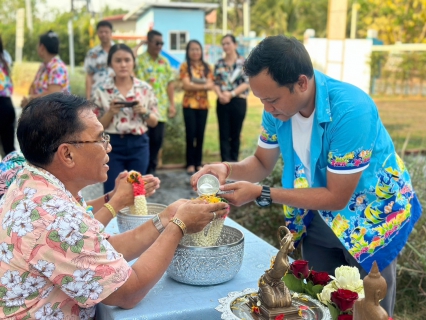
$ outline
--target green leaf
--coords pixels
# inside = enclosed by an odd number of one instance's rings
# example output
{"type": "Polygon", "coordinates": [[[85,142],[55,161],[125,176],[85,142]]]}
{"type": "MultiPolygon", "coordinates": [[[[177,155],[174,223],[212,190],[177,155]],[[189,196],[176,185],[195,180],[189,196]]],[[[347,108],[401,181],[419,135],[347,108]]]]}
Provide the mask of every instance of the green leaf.
{"type": "Polygon", "coordinates": [[[7,288],[2,286],[0,288],[0,298],[2,298],[5,294],[6,296],[7,290],[7,288]]]}
{"type": "Polygon", "coordinates": [[[67,242],[62,242],[60,246],[64,251],[67,251],[69,247],[69,244],[65,243],[67,242]]]}
{"type": "Polygon", "coordinates": [[[20,307],[21,306],[5,307],[7,306],[3,307],[3,312],[6,316],[9,315],[10,315],[16,312],[20,307]]]}
{"type": "Polygon", "coordinates": [[[28,174],[24,174],[20,176],[20,179],[23,180],[28,180],[29,179],[29,175],[28,174]]]}
{"type": "Polygon", "coordinates": [[[59,231],[54,230],[51,232],[50,233],[48,237],[49,239],[55,242],[61,242],[58,232],[59,231]]]}
{"type": "Polygon", "coordinates": [[[324,287],[325,286],[319,285],[314,285],[312,288],[314,294],[314,298],[317,299],[317,294],[320,294],[322,291],[324,287]]]}
{"type": "Polygon", "coordinates": [[[11,205],[11,209],[14,209],[12,210],[16,209],[17,206],[20,202],[20,200],[15,202],[11,205]]]}
{"type": "Polygon", "coordinates": [[[28,272],[24,272],[21,276],[22,282],[24,282],[27,278],[30,273],[31,272],[26,271],[28,272]]]}
{"type": "Polygon", "coordinates": [[[74,281],[73,277],[71,276],[64,276],[62,279],[61,284],[63,285],[68,283],[74,281]]]}
{"type": "Polygon", "coordinates": [[[337,320],[339,315],[340,315],[340,312],[339,311],[333,304],[327,303],[327,305],[333,320],[337,320]]]}
{"type": "Polygon", "coordinates": [[[81,253],[82,247],[83,249],[84,242],[83,240],[79,240],[76,244],[77,245],[71,246],[71,251],[75,253],[81,253]]]}
{"type": "Polygon", "coordinates": [[[74,299],[82,304],[84,304],[87,300],[89,298],[83,297],[85,296],[81,296],[77,297],[74,299]]]}
{"type": "Polygon", "coordinates": [[[79,228],[80,233],[84,234],[88,229],[88,227],[83,221],[80,225],[80,230],[79,228]]]}
{"type": "Polygon", "coordinates": [[[35,209],[34,208],[31,212],[31,216],[30,214],[31,221],[35,221],[40,219],[40,215],[38,211],[35,209]]]}
{"type": "Polygon", "coordinates": [[[35,292],[28,296],[25,300],[31,300],[35,298],[39,295],[39,291],[35,291],[35,292]]]}
{"type": "Polygon", "coordinates": [[[13,252],[14,248],[14,244],[8,244],[8,247],[9,251],[13,252]]]}
{"type": "Polygon", "coordinates": [[[52,307],[53,310],[57,309],[59,307],[60,303],[61,302],[56,302],[52,307]]]}
{"type": "Polygon", "coordinates": [[[11,236],[11,234],[12,226],[8,227],[7,231],[7,235],[10,236],[11,236]]]}
{"type": "Polygon", "coordinates": [[[5,307],[6,306],[6,302],[2,300],[0,300],[0,307],[5,307]]]}
{"type": "Polygon", "coordinates": [[[44,196],[41,200],[42,203],[50,201],[52,198],[53,200],[53,196],[49,195],[45,195],[47,196],[44,196]]]}
{"type": "Polygon", "coordinates": [[[102,244],[100,247],[100,252],[102,253],[106,253],[106,250],[104,246],[102,244]]]}
{"type": "Polygon", "coordinates": [[[283,280],[287,287],[292,291],[299,293],[303,293],[304,291],[303,281],[304,280],[298,279],[292,274],[286,274],[283,278],[283,280]]]}

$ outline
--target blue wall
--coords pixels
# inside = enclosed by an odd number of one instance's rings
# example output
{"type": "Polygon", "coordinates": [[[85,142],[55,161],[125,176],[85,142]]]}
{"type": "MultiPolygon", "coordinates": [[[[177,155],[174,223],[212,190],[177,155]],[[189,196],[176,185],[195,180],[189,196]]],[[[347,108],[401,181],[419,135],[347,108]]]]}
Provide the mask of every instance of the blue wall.
{"type": "Polygon", "coordinates": [[[197,9],[163,8],[157,8],[153,7],[144,12],[138,19],[136,23],[136,34],[145,34],[149,31],[151,26],[156,30],[162,33],[163,37],[164,45],[162,49],[182,63],[185,59],[185,50],[179,51],[174,51],[170,50],[170,31],[174,31],[187,32],[187,40],[195,39],[201,42],[204,49],[205,10],[197,9]]]}

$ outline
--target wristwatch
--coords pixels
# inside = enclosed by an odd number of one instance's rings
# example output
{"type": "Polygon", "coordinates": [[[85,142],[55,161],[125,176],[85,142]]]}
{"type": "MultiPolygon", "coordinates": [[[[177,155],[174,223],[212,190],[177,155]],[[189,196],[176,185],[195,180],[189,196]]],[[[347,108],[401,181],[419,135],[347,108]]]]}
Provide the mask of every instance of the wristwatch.
{"type": "Polygon", "coordinates": [[[153,223],[155,227],[158,231],[160,233],[162,233],[165,229],[162,223],[158,214],[156,214],[152,219],[153,223]]]}
{"type": "Polygon", "coordinates": [[[256,204],[260,207],[266,207],[270,205],[271,205],[272,201],[271,197],[270,188],[269,186],[262,186],[262,190],[261,194],[255,201],[256,204]]]}

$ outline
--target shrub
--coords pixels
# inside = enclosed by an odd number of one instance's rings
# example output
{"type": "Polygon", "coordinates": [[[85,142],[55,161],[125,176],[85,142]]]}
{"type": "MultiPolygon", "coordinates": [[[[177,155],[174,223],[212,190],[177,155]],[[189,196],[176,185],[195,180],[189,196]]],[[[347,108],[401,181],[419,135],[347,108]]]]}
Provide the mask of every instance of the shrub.
{"type": "Polygon", "coordinates": [[[185,163],[185,150],[186,146],[185,135],[185,127],[183,117],[183,113],[181,104],[176,104],[177,113],[175,117],[167,121],[165,128],[165,134],[164,138],[163,147],[162,160],[164,164],[171,164],[169,163],[178,164],[185,163]]]}

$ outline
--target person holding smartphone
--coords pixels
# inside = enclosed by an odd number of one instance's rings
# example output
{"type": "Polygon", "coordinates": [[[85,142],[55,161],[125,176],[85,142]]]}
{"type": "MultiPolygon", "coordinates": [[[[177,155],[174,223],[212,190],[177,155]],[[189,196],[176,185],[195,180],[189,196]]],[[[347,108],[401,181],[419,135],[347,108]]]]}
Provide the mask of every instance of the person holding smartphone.
{"type": "Polygon", "coordinates": [[[107,80],[97,88],[94,94],[93,101],[97,106],[94,111],[104,128],[106,133],[110,135],[112,150],[109,154],[109,165],[108,178],[104,185],[104,193],[113,190],[115,177],[124,170],[134,170],[146,174],[149,162],[149,138],[147,134],[148,127],[155,127],[158,122],[157,100],[151,86],[147,83],[132,76],[135,65],[135,57],[131,48],[123,44],[114,44],[108,54],[107,63],[114,71],[115,77],[107,80]]]}

